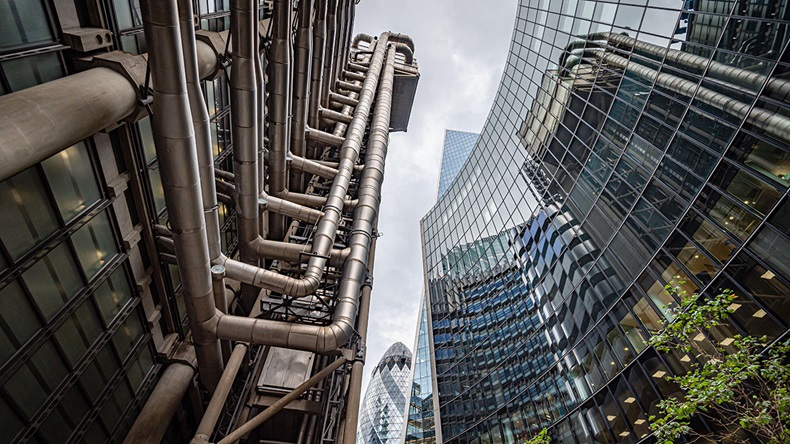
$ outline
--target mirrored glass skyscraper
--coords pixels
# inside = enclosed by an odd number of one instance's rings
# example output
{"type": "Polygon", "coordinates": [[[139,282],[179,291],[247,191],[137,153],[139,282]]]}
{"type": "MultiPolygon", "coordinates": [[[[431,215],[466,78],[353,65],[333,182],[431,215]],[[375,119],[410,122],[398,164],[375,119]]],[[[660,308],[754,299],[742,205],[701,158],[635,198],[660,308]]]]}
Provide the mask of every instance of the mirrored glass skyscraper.
{"type": "Polygon", "coordinates": [[[378,444],[397,443],[400,438],[404,420],[403,415],[403,407],[407,400],[408,395],[412,362],[412,353],[403,343],[397,342],[388,348],[379,362],[373,370],[360,415],[356,444],[378,444]]]}
{"type": "Polygon", "coordinates": [[[479,134],[452,130],[445,130],[445,135],[442,156],[441,168],[437,195],[437,199],[442,197],[458,174],[474,147],[479,138],[479,134]]]}
{"type": "MultiPolygon", "coordinates": [[[[649,416],[657,414],[660,399],[679,394],[666,377],[684,372],[696,358],[680,353],[660,353],[646,346],[646,339],[672,317],[666,309],[678,303],[663,292],[664,284],[683,281],[684,290],[709,295],[723,288],[733,288],[739,299],[730,323],[699,340],[727,344],[736,333],[781,338],[788,335],[790,288],[790,203],[786,194],[790,183],[790,114],[787,48],[790,11],[787,1],[688,1],[630,2],[521,0],[519,4],[510,52],[497,96],[477,144],[455,180],[422,221],[430,349],[435,369],[433,392],[437,442],[518,442],[547,427],[556,443],[649,442],[649,416]]],[[[713,431],[717,424],[695,419],[694,428],[713,431]]]]}

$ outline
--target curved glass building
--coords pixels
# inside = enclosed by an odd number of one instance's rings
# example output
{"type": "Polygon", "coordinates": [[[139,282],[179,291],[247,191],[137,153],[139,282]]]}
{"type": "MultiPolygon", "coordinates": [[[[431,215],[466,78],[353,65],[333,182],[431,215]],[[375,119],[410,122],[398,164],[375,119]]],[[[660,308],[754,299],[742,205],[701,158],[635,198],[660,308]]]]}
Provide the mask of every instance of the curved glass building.
{"type": "Polygon", "coordinates": [[[401,437],[403,422],[404,405],[406,405],[410,380],[412,361],[412,353],[402,342],[396,342],[388,348],[379,362],[373,370],[371,379],[366,392],[359,419],[359,423],[356,444],[396,443],[401,437]]]}
{"type": "MultiPolygon", "coordinates": [[[[787,50],[790,7],[787,1],[738,1],[670,0],[643,1],[523,0],[519,4],[509,56],[492,109],[477,144],[455,180],[421,222],[431,358],[435,366],[432,412],[437,442],[519,443],[546,426],[560,443],[633,443],[650,441],[649,419],[661,398],[678,394],[666,377],[686,370],[695,357],[655,351],[644,343],[671,316],[666,309],[676,303],[662,291],[666,282],[684,282],[685,291],[709,294],[728,287],[738,295],[732,322],[699,339],[725,344],[736,334],[786,338],[790,319],[790,203],[786,194],[790,183],[790,67],[787,50]]],[[[715,425],[696,420],[698,430],[712,430],[715,425]]]]}

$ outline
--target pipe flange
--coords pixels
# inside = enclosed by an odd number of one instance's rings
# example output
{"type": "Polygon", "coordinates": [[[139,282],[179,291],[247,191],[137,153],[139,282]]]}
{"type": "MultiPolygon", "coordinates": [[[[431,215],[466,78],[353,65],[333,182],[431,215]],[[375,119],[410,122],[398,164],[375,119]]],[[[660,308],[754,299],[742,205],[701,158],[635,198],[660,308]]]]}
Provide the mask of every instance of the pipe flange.
{"type": "Polygon", "coordinates": [[[225,64],[225,50],[229,39],[229,35],[221,33],[203,30],[195,30],[195,39],[208,45],[217,56],[217,60],[221,63],[217,63],[213,71],[206,77],[201,80],[215,81],[224,72],[225,64]]]}

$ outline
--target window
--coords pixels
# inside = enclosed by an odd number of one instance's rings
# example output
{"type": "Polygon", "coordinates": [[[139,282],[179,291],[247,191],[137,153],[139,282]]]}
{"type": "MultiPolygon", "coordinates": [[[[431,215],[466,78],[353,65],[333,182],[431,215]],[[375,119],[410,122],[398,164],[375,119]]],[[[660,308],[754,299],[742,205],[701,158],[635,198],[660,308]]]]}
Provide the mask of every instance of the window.
{"type": "Polygon", "coordinates": [[[54,37],[48,22],[47,14],[42,0],[6,0],[0,3],[0,50],[54,41],[54,37]]]}
{"type": "Polygon", "coordinates": [[[108,215],[106,212],[100,214],[95,217],[83,227],[78,230],[72,237],[73,243],[83,269],[89,281],[100,270],[104,267],[109,260],[114,257],[118,250],[112,232],[108,215]]]}
{"type": "Polygon", "coordinates": [[[64,221],[68,221],[72,219],[100,198],[89,156],[85,144],[81,142],[49,158],[42,163],[43,168],[64,221]]]}
{"type": "Polygon", "coordinates": [[[35,245],[54,232],[59,226],[54,212],[48,203],[46,190],[39,177],[35,168],[30,168],[0,183],[0,209],[0,224],[5,227],[17,227],[13,230],[0,230],[0,238],[14,261],[18,259],[35,245]]]}
{"type": "Polygon", "coordinates": [[[21,276],[39,308],[49,321],[75,294],[83,286],[75,261],[64,242],[62,243],[43,258],[36,263],[21,276]]]}
{"type": "Polygon", "coordinates": [[[58,52],[49,52],[10,60],[0,63],[9,85],[11,91],[18,91],[63,77],[64,73],[58,52]]]}

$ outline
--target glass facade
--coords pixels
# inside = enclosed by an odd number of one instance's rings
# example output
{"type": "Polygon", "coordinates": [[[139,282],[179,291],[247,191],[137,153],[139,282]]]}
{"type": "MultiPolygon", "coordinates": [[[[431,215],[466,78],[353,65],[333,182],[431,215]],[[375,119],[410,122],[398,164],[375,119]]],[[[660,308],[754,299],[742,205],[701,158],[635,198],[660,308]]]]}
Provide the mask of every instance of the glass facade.
{"type": "Polygon", "coordinates": [[[439,177],[438,194],[437,198],[441,198],[455,179],[474,148],[476,143],[479,138],[479,134],[452,130],[445,130],[445,134],[440,175],[439,177]]]}
{"type": "Polygon", "coordinates": [[[403,406],[406,404],[412,364],[412,355],[410,351],[403,343],[397,342],[388,348],[381,359],[372,372],[372,377],[365,395],[360,414],[356,442],[360,444],[397,443],[400,439],[404,420],[403,416],[404,412],[403,406]]]}
{"type": "Polygon", "coordinates": [[[435,433],[433,395],[433,378],[429,324],[428,324],[426,300],[424,296],[421,300],[417,335],[415,349],[415,357],[413,366],[412,385],[409,401],[407,406],[405,428],[405,443],[426,444],[436,442],[435,433]]]}
{"type": "MultiPolygon", "coordinates": [[[[677,303],[662,292],[668,281],[684,281],[686,291],[709,294],[728,287],[739,296],[730,323],[709,333],[703,341],[723,341],[739,333],[777,338],[788,333],[790,202],[787,197],[790,148],[790,114],[787,52],[790,9],[786,1],[735,2],[693,1],[619,2],[520,0],[508,59],[501,84],[479,141],[451,185],[422,221],[428,323],[436,372],[432,381],[437,439],[442,442],[519,443],[546,426],[556,443],[649,442],[649,416],[656,414],[659,400],[679,392],[665,377],[685,371],[694,356],[653,351],[644,341],[670,318],[666,308],[677,303]]],[[[699,420],[693,426],[711,431],[716,425],[699,420]]]]}

